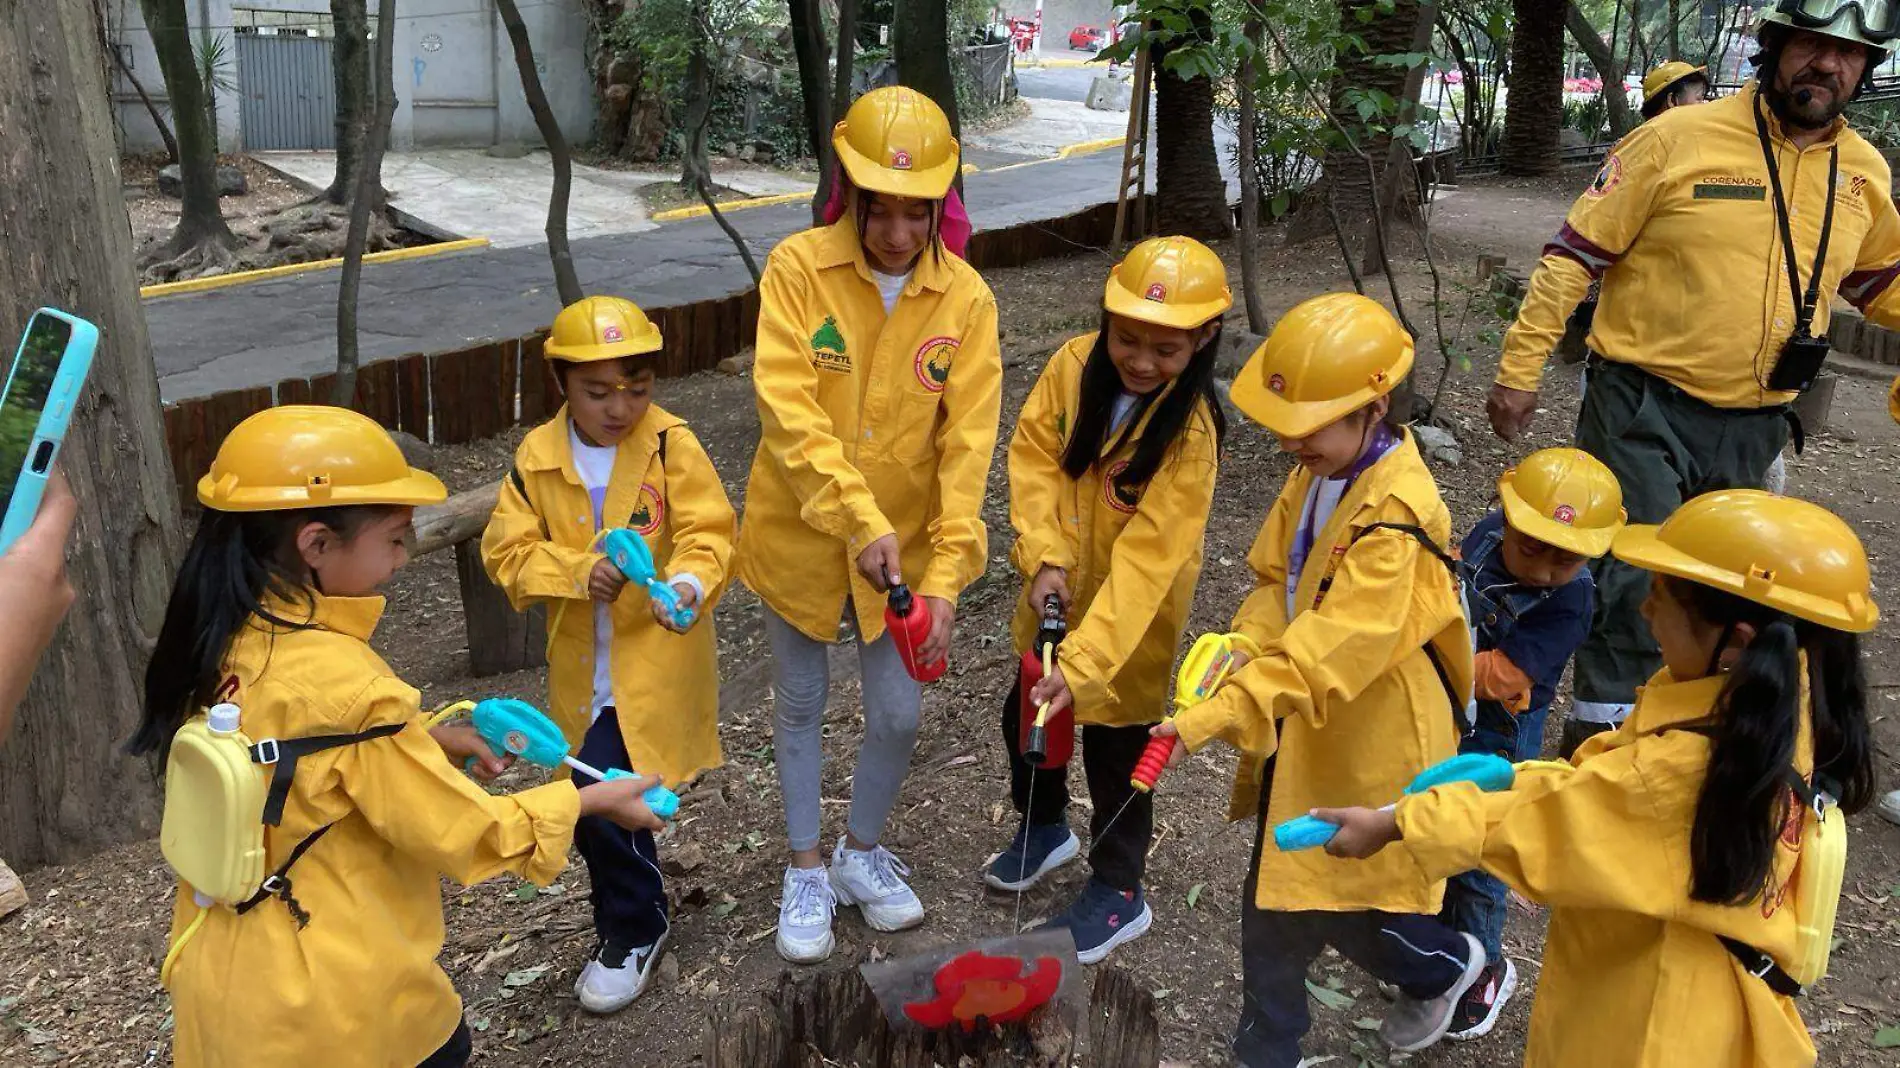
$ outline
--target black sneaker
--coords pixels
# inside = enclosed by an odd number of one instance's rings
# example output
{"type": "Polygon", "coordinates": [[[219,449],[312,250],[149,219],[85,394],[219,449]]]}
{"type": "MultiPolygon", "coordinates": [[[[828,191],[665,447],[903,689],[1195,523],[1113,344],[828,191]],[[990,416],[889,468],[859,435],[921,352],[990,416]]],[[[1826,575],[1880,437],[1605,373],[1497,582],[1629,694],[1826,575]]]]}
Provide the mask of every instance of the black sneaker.
{"type": "Polygon", "coordinates": [[[1500,962],[1488,964],[1477,980],[1461,999],[1446,1037],[1455,1041],[1465,1041],[1486,1035],[1493,1029],[1506,1003],[1515,992],[1517,977],[1514,965],[1507,957],[1500,962]]]}

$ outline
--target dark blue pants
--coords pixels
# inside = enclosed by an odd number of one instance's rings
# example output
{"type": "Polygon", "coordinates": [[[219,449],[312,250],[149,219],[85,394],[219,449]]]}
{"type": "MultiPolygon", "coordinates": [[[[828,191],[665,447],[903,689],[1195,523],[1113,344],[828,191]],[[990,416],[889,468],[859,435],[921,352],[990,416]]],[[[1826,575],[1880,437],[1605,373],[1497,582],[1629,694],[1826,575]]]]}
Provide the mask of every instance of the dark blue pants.
{"type": "MultiPolygon", "coordinates": [[[[1396,986],[1406,995],[1423,1000],[1442,995],[1463,976],[1469,948],[1462,936],[1433,916],[1375,912],[1268,911],[1254,907],[1259,860],[1268,830],[1264,817],[1267,791],[1263,791],[1260,822],[1252,861],[1244,887],[1242,922],[1243,1002],[1233,1049],[1243,1068],[1295,1068],[1301,1059],[1300,1042],[1311,1026],[1306,979],[1310,965],[1329,945],[1375,978],[1396,986]]],[[[1266,774],[1271,783],[1271,763],[1266,774]]]]}
{"type": "MultiPolygon", "coordinates": [[[[631,832],[601,817],[583,817],[576,826],[575,843],[589,869],[594,920],[597,936],[635,947],[651,945],[668,929],[668,907],[654,839],[649,831],[631,832]]],[[[587,732],[577,756],[580,761],[603,771],[615,768],[631,770],[614,707],[605,707],[587,732]]],[[[589,785],[597,780],[577,771],[572,775],[577,786],[589,785]]]]}
{"type": "MultiPolygon", "coordinates": [[[[1481,942],[1490,961],[1502,960],[1501,937],[1508,910],[1508,889],[1501,881],[1480,869],[1457,874],[1448,880],[1441,920],[1459,931],[1471,934],[1481,942]]],[[[1460,744],[1460,753],[1494,753],[1515,761],[1538,759],[1541,754],[1549,706],[1529,709],[1514,717],[1495,702],[1479,701],[1477,707],[1477,722],[1460,744]]]]}

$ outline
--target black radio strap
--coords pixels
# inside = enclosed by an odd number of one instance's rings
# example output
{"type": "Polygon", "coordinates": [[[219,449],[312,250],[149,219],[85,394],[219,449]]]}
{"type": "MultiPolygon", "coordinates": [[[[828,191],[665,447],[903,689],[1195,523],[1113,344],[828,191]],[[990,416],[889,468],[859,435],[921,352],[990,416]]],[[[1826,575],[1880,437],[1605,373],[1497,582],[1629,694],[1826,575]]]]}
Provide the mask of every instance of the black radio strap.
{"type": "Polygon", "coordinates": [[[1830,239],[1838,174],[1838,145],[1830,147],[1826,201],[1815,261],[1804,296],[1802,291],[1786,201],[1780,181],[1775,155],[1762,110],[1764,106],[1758,93],[1755,101],[1754,116],[1759,143],[1762,148],[1772,190],[1777,224],[1783,248],[1786,271],[1797,316],[1792,337],[1811,337],[1810,329],[1819,299],[1819,288],[1830,239]]]}

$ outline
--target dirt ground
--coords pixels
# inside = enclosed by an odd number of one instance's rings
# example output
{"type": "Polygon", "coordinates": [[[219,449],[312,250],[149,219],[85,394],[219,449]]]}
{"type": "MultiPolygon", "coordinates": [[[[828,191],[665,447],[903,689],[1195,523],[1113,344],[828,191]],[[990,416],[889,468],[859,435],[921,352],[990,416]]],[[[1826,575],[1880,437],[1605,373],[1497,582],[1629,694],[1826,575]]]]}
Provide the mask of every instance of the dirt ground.
{"type": "MultiPolygon", "coordinates": [[[[719,611],[725,765],[692,788],[660,848],[676,907],[675,930],[656,990],[615,1018],[588,1018],[572,998],[572,981],[591,944],[586,873],[578,864],[542,893],[506,878],[468,889],[444,884],[449,936],[442,960],[465,997],[480,1065],[700,1064],[703,1020],[712,1005],[755,1000],[787,969],[772,948],[783,834],[771,749],[769,677],[756,597],[736,589],[719,611]]],[[[1008,568],[1004,467],[997,463],[989,497],[991,571],[963,598],[950,675],[927,689],[920,747],[885,843],[913,868],[912,882],[932,913],[921,929],[892,936],[869,931],[853,909],[840,910],[832,969],[1008,931],[1015,899],[983,889],[977,869],[1011,834],[996,709],[1015,672],[1006,626],[1019,584],[1008,568]]],[[[0,1063],[85,1065],[168,1064],[169,1003],[155,980],[173,885],[153,843],[137,843],[72,866],[24,873],[34,904],[0,928],[0,1063]]],[[[1176,1065],[1223,1065],[1240,996],[1239,893],[1254,826],[1221,822],[1234,757],[1215,746],[1163,780],[1147,889],[1157,921],[1150,935],[1117,952],[1159,999],[1165,1058],[1176,1065]]],[[[1531,440],[1508,448],[1484,429],[1481,398],[1494,366],[1496,321],[1481,309],[1465,314],[1475,257],[1500,235],[1481,184],[1467,184],[1437,217],[1446,329],[1470,339],[1471,366],[1454,366],[1441,409],[1462,443],[1463,461],[1437,470],[1458,529],[1467,529],[1488,507],[1495,478],[1517,455],[1566,440],[1578,396],[1575,368],[1553,367],[1531,440]]],[[[1899,830],[1870,814],[1857,818],[1831,978],[1801,1004],[1826,1065],[1892,1065],[1896,1054],[1874,1048],[1877,1030],[1900,1024],[1899,830]]],[[[1900,463],[1900,435],[1886,416],[1882,385],[1846,377],[1834,399],[1835,430],[1790,463],[1790,490],[1837,508],[1866,538],[1882,590],[1900,582],[1894,470],[1900,463]]],[[[452,559],[442,552],[399,574],[378,646],[431,703],[485,694],[545,698],[539,672],[469,679],[452,559]]],[[[1252,582],[1243,558],[1289,466],[1265,432],[1238,418],[1231,421],[1191,633],[1223,627],[1252,582]]],[[[1004,314],[1008,428],[1052,346],[1095,321],[1106,258],[1088,254],[988,275],[1004,314]]],[[[709,374],[662,383],[661,402],[692,421],[737,501],[758,432],[748,379],[709,374]]],[[[1374,1034],[1386,1002],[1368,977],[1330,953],[1311,977],[1335,996],[1316,1008],[1307,1053],[1343,1066],[1396,1064],[1374,1034]]],[[[1405,1063],[1464,1068],[1518,1063],[1538,968],[1544,916],[1527,905],[1513,910],[1505,940],[1524,984],[1496,1032],[1472,1044],[1445,1043],[1405,1063]]],[[[840,655],[827,731],[826,832],[840,834],[860,727],[854,666],[840,655]]],[[[1869,640],[1882,784],[1900,783],[1900,626],[1890,618],[1869,640]]],[[[1276,316],[1301,297],[1349,285],[1330,246],[1286,249],[1264,247],[1266,310],[1276,316]]],[[[440,451],[438,468],[457,489],[502,476],[518,433],[506,440],[440,451]]],[[[1024,897],[1025,918],[1062,909],[1086,876],[1076,864],[1024,897]]],[[[1400,278],[1409,310],[1424,323],[1429,278],[1412,262],[1400,278]]],[[[1440,364],[1429,328],[1418,374],[1422,390],[1435,386],[1440,364]]],[[[529,786],[538,775],[518,770],[503,787],[529,786]]],[[[1551,228],[1565,198],[1544,197],[1551,228]]]]}

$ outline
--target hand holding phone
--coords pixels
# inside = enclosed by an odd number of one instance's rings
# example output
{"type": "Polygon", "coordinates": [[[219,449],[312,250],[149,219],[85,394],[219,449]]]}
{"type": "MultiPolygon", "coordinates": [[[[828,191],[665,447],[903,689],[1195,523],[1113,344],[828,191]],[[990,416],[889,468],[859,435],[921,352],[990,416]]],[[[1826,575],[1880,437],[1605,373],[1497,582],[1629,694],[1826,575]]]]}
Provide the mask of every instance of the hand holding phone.
{"type": "Polygon", "coordinates": [[[36,520],[24,535],[0,556],[0,602],[8,616],[9,626],[0,629],[0,743],[10,731],[14,708],[21,700],[38,661],[75,597],[65,571],[65,550],[78,506],[63,476],[54,469],[36,520]]]}
{"type": "Polygon", "coordinates": [[[33,524],[91,364],[99,333],[92,323],[50,308],[41,308],[32,315],[0,395],[0,554],[33,524]]]}

